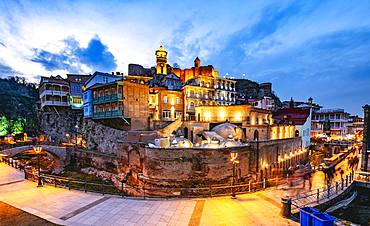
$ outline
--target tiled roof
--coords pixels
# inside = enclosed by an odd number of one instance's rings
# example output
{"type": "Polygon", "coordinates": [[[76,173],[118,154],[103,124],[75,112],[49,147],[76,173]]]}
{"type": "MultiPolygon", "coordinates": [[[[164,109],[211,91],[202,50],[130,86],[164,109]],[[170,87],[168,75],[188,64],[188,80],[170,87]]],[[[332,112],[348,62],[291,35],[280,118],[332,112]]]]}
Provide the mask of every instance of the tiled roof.
{"type": "Polygon", "coordinates": [[[310,109],[294,108],[284,108],[279,110],[273,114],[273,119],[278,123],[276,124],[285,125],[303,125],[306,121],[310,114],[310,109]]]}

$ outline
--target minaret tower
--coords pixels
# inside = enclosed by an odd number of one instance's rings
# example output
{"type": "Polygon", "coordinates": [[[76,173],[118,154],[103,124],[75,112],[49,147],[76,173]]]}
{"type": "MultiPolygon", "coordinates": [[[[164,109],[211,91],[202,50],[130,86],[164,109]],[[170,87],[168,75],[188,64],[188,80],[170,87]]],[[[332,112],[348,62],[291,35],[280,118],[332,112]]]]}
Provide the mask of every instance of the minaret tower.
{"type": "Polygon", "coordinates": [[[164,48],[162,44],[156,52],[155,51],[156,59],[156,64],[157,64],[156,68],[156,72],[157,74],[161,74],[166,75],[167,73],[167,53],[164,48]]]}

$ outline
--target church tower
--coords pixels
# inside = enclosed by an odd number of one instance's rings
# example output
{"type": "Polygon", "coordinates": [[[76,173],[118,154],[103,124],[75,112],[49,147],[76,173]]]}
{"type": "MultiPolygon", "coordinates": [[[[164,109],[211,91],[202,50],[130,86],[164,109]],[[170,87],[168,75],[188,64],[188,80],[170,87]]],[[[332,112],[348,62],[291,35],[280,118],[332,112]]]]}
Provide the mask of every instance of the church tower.
{"type": "Polygon", "coordinates": [[[156,68],[156,72],[157,74],[161,74],[166,75],[167,73],[167,53],[164,48],[162,44],[156,52],[155,51],[156,59],[156,64],[157,64],[156,68]]]}
{"type": "Polygon", "coordinates": [[[199,58],[200,57],[196,57],[196,59],[194,61],[194,67],[200,67],[201,66],[201,62],[199,58]]]}

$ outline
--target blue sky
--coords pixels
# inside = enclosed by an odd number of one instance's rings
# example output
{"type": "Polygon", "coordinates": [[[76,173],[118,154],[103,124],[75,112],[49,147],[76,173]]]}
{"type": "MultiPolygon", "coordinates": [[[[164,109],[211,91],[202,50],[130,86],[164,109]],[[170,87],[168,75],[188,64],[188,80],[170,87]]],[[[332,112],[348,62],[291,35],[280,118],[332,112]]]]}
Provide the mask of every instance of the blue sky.
{"type": "Polygon", "coordinates": [[[164,44],[169,53],[170,64],[178,63],[182,68],[191,66],[195,57],[199,56],[204,64],[212,64],[222,74],[240,78],[244,77],[258,82],[273,81],[273,88],[281,99],[286,100],[292,97],[297,100],[304,100],[311,96],[317,102],[327,108],[343,108],[354,114],[362,114],[361,106],[370,102],[370,1],[364,1],[219,1],[90,1],[30,1],[2,0],[0,6],[0,76],[19,75],[24,76],[31,81],[36,81],[42,75],[74,73],[91,73],[97,70],[127,72],[128,63],[138,63],[148,67],[154,65],[155,61],[154,51],[160,44],[164,44]]]}

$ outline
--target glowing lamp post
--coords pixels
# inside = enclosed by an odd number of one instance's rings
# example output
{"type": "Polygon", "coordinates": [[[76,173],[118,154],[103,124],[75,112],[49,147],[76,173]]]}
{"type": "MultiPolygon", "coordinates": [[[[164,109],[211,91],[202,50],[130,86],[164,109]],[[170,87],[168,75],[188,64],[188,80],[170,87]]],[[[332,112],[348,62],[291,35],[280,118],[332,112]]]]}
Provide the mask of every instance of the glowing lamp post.
{"type": "Polygon", "coordinates": [[[37,154],[38,164],[38,183],[37,187],[42,187],[41,175],[40,170],[41,166],[40,168],[40,156],[42,151],[42,147],[33,147],[34,152],[37,154]]]}
{"type": "Polygon", "coordinates": [[[233,179],[232,180],[232,192],[231,196],[232,198],[236,198],[235,190],[234,188],[235,184],[236,164],[239,164],[238,155],[238,153],[232,152],[230,154],[230,161],[232,162],[233,166],[232,175],[233,179]]]}

